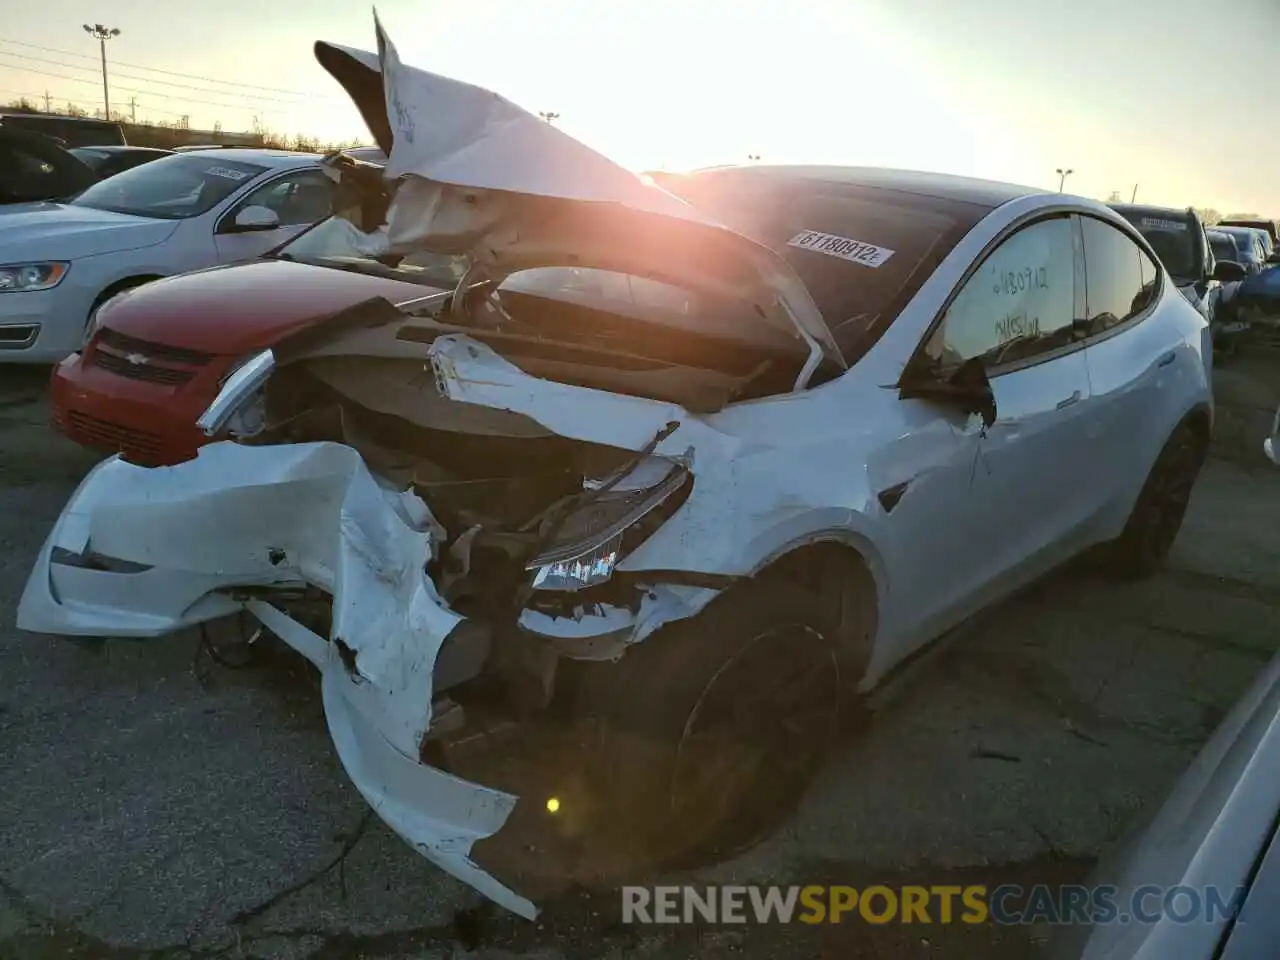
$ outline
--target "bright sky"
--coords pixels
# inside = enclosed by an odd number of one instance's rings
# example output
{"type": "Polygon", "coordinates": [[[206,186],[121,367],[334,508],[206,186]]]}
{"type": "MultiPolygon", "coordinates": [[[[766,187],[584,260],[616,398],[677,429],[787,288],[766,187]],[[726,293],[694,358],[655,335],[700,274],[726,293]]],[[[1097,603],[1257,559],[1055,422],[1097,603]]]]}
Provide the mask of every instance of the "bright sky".
{"type": "MultiPolygon", "coordinates": [[[[960,173],[1057,188],[1059,167],[1073,169],[1067,190],[1103,199],[1113,191],[1153,203],[1280,215],[1280,138],[1272,69],[1280,43],[1280,4],[1273,0],[1233,0],[1227,7],[1198,0],[616,0],[381,0],[378,11],[405,62],[493,89],[531,111],[556,111],[562,129],[633,169],[745,162],[750,153],[769,161],[895,166],[960,173]]],[[[269,129],[335,140],[368,137],[357,114],[311,56],[312,41],[322,39],[371,50],[375,45],[371,7],[349,0],[231,0],[186,4],[141,0],[41,0],[39,17],[7,17],[0,31],[0,104],[20,97],[101,109],[98,45],[80,26],[100,21],[122,33],[107,43],[113,110],[136,110],[137,118],[169,122],[186,113],[191,127],[249,129],[256,114],[269,129]]]]}

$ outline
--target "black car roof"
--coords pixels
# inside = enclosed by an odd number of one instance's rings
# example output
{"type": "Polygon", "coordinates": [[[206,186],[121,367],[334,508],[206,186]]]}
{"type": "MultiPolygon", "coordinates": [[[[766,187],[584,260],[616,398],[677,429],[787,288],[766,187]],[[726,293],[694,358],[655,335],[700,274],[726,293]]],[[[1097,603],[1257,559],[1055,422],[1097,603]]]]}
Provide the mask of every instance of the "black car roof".
{"type": "Polygon", "coordinates": [[[785,180],[818,182],[837,185],[881,189],[970,204],[991,209],[1021,197],[1042,194],[1045,190],[1015,184],[940,173],[883,168],[816,165],[755,165],[716,167],[693,171],[691,175],[707,174],[770,178],[785,180]]]}

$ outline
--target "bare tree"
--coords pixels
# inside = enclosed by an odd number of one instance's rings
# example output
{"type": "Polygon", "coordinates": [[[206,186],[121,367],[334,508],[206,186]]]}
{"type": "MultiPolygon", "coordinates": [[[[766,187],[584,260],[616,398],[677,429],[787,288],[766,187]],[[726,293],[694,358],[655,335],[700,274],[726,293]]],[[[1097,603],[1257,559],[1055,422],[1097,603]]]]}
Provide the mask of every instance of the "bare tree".
{"type": "Polygon", "coordinates": [[[1220,222],[1223,218],[1221,213],[1215,209],[1211,208],[1194,208],[1195,212],[1202,222],[1207,226],[1212,226],[1220,222]]]}

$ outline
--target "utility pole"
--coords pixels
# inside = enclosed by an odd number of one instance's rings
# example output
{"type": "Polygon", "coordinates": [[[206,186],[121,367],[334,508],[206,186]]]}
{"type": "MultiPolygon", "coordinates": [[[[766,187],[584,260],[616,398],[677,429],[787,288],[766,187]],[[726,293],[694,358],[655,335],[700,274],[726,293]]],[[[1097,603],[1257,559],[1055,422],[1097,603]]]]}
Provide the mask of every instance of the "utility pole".
{"type": "Polygon", "coordinates": [[[1055,172],[1060,176],[1059,193],[1063,192],[1065,181],[1067,177],[1074,173],[1074,170],[1070,168],[1057,168],[1055,172]]]}
{"type": "Polygon", "coordinates": [[[109,102],[107,71],[105,52],[105,42],[119,35],[121,31],[117,28],[109,28],[101,24],[96,24],[92,26],[88,24],[83,24],[83,29],[93,37],[99,40],[101,57],[104,101],[104,119],[110,121],[111,117],[109,102]]]}
{"type": "Polygon", "coordinates": [[[130,122],[136,124],[136,97],[131,96],[130,101],[130,122]]]}
{"type": "Polygon", "coordinates": [[[52,113],[51,100],[51,96],[47,89],[44,94],[45,112],[48,113],[52,113]]]}
{"type": "Polygon", "coordinates": [[[1135,183],[1133,187],[1131,198],[1131,203],[1136,203],[1136,195],[1138,188],[1139,184],[1135,183]]]}
{"type": "Polygon", "coordinates": [[[540,111],[539,115],[543,120],[549,124],[552,124],[561,117],[558,112],[548,111],[540,111]]]}

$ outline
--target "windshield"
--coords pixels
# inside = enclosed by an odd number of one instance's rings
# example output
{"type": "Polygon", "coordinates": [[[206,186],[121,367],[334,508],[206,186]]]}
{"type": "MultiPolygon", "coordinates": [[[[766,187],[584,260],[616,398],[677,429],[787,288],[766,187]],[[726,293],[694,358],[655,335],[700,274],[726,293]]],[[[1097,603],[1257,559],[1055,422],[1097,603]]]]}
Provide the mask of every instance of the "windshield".
{"type": "Polygon", "coordinates": [[[1235,241],[1228,234],[1210,234],[1209,239],[1215,258],[1219,260],[1235,261],[1241,259],[1248,248],[1242,240],[1240,249],[1238,250],[1235,241]]]}
{"type": "Polygon", "coordinates": [[[1241,241],[1239,250],[1236,249],[1234,240],[1224,233],[1211,233],[1208,237],[1208,243],[1213,249],[1213,256],[1218,260],[1239,260],[1249,248],[1241,241]]]}
{"type": "Polygon", "coordinates": [[[1119,209],[1119,211],[1146,239],[1170,275],[1176,280],[1200,279],[1204,272],[1201,253],[1192,222],[1172,212],[1166,215],[1119,209]]]}
{"type": "Polygon", "coordinates": [[[354,225],[342,217],[332,216],[302,234],[278,250],[274,256],[280,259],[298,261],[437,287],[453,288],[466,272],[466,261],[463,257],[427,252],[415,252],[405,255],[385,255],[374,257],[360,251],[356,245],[361,235],[354,225]]]}
{"type": "Polygon", "coordinates": [[[92,185],[72,201],[75,205],[139,216],[166,219],[185,219],[205,213],[248,182],[268,170],[265,166],[199,155],[166,157],[130,169],[92,185]]]}
{"type": "Polygon", "coordinates": [[[804,282],[828,324],[846,362],[854,363],[876,340],[936,266],[968,229],[989,211],[986,207],[918,195],[816,180],[779,180],[742,171],[708,171],[685,177],[663,178],[660,185],[784,257],[804,282]]]}

